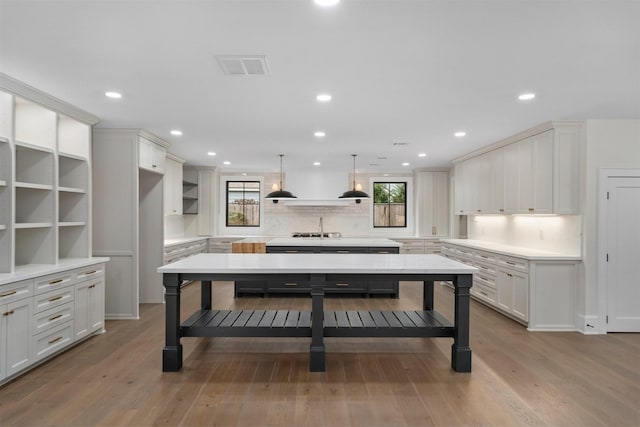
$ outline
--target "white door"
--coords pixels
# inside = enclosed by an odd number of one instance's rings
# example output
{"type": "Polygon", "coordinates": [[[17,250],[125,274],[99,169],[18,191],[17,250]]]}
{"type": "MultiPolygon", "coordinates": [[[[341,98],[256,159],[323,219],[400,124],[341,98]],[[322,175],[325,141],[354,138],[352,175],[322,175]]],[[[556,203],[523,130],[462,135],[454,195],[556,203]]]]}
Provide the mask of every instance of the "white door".
{"type": "Polygon", "coordinates": [[[608,332],[640,332],[640,183],[640,177],[609,177],[607,181],[608,186],[606,246],[608,260],[606,264],[608,332]]]}

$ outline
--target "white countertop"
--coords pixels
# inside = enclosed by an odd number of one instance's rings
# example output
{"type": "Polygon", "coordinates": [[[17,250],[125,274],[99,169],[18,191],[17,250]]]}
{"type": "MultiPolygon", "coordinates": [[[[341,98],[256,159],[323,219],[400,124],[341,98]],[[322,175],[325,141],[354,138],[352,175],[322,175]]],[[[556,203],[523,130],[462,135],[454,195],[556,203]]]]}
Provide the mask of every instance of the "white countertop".
{"type": "Polygon", "coordinates": [[[164,240],[164,245],[165,247],[175,245],[193,242],[205,240],[209,240],[209,237],[203,236],[186,236],[182,237],[178,237],[170,238],[164,240]]]}
{"type": "Polygon", "coordinates": [[[472,274],[478,271],[476,268],[438,255],[428,254],[198,254],[158,268],[159,273],[265,273],[269,274],[324,273],[367,274],[371,273],[434,274],[472,274]]]}
{"type": "Polygon", "coordinates": [[[498,243],[484,241],[465,239],[440,239],[444,243],[449,243],[457,245],[476,249],[485,250],[501,254],[531,260],[546,260],[569,261],[578,261],[582,259],[579,255],[557,253],[532,249],[524,247],[507,245],[498,243]]]}
{"type": "Polygon", "coordinates": [[[402,243],[390,239],[382,238],[325,238],[323,239],[319,238],[277,238],[271,239],[267,242],[267,246],[309,246],[313,247],[320,246],[362,247],[401,247],[402,243]]]}
{"type": "Polygon", "coordinates": [[[91,258],[85,258],[63,259],[56,264],[36,264],[20,267],[16,267],[16,271],[13,273],[4,273],[0,274],[0,285],[30,279],[41,276],[53,274],[71,269],[80,268],[109,261],[109,257],[93,257],[91,258]]]}

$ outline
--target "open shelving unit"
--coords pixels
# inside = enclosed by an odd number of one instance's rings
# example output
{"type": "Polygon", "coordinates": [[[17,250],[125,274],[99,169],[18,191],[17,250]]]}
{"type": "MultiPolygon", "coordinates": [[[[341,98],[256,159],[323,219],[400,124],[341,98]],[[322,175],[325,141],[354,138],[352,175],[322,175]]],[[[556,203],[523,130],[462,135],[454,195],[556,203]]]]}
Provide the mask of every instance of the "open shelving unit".
{"type": "Polygon", "coordinates": [[[185,169],[183,173],[183,214],[198,214],[198,174],[197,170],[185,169]]]}
{"type": "Polygon", "coordinates": [[[8,91],[0,90],[0,273],[13,273],[33,265],[49,264],[54,265],[65,259],[91,257],[91,213],[90,209],[91,201],[91,124],[82,120],[86,117],[93,123],[93,117],[56,102],[50,103],[51,98],[34,90],[17,87],[12,81],[2,81],[10,87],[8,91]],[[63,107],[64,114],[56,109],[59,104],[63,107]],[[56,105],[52,109],[45,105],[56,105]],[[79,118],[73,118],[76,112],[79,118]]]}

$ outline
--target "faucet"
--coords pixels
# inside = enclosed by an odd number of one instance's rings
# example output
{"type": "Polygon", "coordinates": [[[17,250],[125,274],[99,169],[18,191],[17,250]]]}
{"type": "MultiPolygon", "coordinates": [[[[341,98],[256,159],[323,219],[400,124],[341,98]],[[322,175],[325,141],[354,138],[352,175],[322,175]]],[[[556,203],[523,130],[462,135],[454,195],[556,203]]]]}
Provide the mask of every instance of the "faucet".
{"type": "Polygon", "coordinates": [[[319,219],[320,236],[321,240],[322,240],[324,236],[323,227],[323,219],[322,215],[319,219]]]}

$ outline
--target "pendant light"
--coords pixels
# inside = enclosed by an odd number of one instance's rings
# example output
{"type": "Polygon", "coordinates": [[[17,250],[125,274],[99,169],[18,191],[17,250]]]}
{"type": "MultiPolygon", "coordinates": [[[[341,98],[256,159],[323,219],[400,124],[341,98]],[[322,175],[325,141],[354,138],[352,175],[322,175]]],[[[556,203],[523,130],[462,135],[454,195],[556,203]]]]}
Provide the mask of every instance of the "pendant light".
{"type": "Polygon", "coordinates": [[[267,199],[271,199],[274,203],[278,203],[279,200],[286,200],[296,198],[292,193],[284,190],[283,187],[283,172],[282,165],[284,154],[280,154],[280,184],[279,189],[275,190],[268,194],[265,198],[267,199]]]}
{"type": "Polygon", "coordinates": [[[355,160],[357,154],[352,154],[353,160],[353,189],[345,192],[338,198],[345,199],[354,199],[357,203],[361,203],[361,199],[365,198],[369,198],[368,194],[356,188],[356,183],[355,160]]]}

